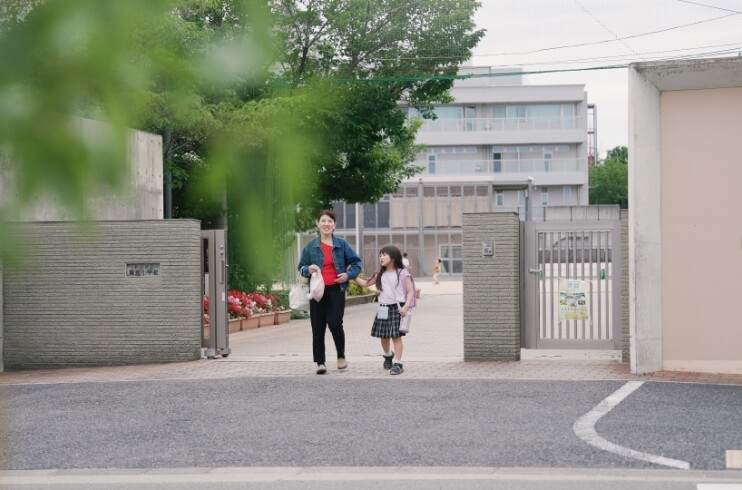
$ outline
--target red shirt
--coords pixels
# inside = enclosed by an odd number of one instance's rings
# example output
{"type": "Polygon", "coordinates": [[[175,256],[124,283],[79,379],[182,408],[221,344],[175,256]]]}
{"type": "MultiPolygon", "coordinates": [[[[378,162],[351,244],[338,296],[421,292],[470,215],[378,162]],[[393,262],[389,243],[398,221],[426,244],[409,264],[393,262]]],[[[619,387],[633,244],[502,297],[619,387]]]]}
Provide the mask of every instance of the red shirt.
{"type": "Polygon", "coordinates": [[[324,242],[320,242],[323,253],[324,260],[322,266],[322,274],[325,285],[327,286],[336,284],[337,272],[335,268],[333,260],[332,255],[333,246],[325,244],[324,242]]]}

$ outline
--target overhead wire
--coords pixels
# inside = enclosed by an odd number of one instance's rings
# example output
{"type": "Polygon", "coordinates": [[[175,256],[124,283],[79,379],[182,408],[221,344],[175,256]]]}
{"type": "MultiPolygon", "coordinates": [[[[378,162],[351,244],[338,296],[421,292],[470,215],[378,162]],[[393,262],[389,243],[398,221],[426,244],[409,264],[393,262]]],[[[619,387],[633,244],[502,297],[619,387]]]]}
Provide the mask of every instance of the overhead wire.
{"type": "MultiPolygon", "coordinates": [[[[498,73],[467,75],[442,75],[368,78],[364,79],[341,79],[335,81],[362,83],[381,83],[434,80],[506,76],[605,70],[625,68],[632,62],[645,62],[681,60],[703,57],[726,55],[742,51],[742,42],[684,48],[660,51],[637,52],[623,41],[659,34],[721,20],[742,14],[742,12],[688,0],[676,0],[680,2],[729,12],[724,15],[673,26],[661,29],[623,36],[613,31],[577,0],[573,0],[580,8],[614,38],[566,45],[553,46],[542,48],[515,52],[474,54],[478,58],[485,58],[529,55],[566,49],[586,47],[617,42],[621,43],[633,53],[578,59],[520,62],[507,64],[489,65],[495,68],[509,66],[520,66],[525,70],[515,73],[498,73]],[[542,69],[540,67],[595,63],[595,66],[583,67],[568,67],[549,69],[542,69]],[[728,47],[728,49],[709,51],[697,51],[705,48],[728,47]],[[651,54],[679,53],[675,55],[654,57],[651,54]]],[[[380,58],[373,60],[379,62],[424,59],[428,60],[445,59],[444,55],[439,56],[380,58]]],[[[414,1],[407,5],[418,3],[414,1]]]]}

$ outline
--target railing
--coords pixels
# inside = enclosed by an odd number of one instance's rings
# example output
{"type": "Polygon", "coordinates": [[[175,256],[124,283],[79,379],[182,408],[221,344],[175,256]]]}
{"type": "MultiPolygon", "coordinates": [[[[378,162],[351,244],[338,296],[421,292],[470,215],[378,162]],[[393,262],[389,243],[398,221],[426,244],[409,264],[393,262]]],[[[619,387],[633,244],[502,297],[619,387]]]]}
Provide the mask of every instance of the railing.
{"type": "Polygon", "coordinates": [[[585,117],[532,117],[510,118],[485,118],[424,120],[419,132],[446,132],[479,131],[491,132],[506,131],[564,130],[585,128],[585,117]]]}
{"type": "Polygon", "coordinates": [[[552,159],[542,159],[503,160],[496,162],[492,160],[461,160],[457,161],[441,160],[436,160],[434,173],[430,173],[427,161],[416,161],[413,165],[423,167],[423,171],[420,175],[476,175],[508,173],[530,174],[564,172],[580,172],[580,159],[576,158],[552,159]]]}

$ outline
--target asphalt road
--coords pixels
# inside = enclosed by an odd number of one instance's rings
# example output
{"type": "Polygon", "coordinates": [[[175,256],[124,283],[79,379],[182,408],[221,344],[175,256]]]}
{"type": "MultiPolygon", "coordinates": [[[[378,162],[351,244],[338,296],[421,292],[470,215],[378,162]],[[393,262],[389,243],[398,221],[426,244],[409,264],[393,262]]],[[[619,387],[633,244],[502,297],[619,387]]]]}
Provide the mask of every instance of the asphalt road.
{"type": "MultiPolygon", "coordinates": [[[[574,432],[574,422],[626,383],[615,381],[414,380],[397,378],[360,380],[323,377],[261,378],[2,386],[0,390],[2,422],[0,470],[58,469],[153,469],[235,467],[450,467],[629,469],[665,469],[658,465],[608,452],[587,444],[574,432]]],[[[597,422],[595,429],[603,439],[633,450],[689,462],[691,470],[724,470],[726,449],[742,449],[742,386],[646,382],[597,422]]]]}

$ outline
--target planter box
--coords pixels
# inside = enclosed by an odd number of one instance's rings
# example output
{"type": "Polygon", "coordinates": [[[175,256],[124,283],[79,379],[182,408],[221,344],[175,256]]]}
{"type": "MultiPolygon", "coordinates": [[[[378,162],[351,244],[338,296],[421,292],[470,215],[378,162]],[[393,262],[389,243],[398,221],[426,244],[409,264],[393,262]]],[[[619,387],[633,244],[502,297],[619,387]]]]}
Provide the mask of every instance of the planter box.
{"type": "Polygon", "coordinates": [[[259,321],[259,327],[263,327],[271,325],[273,325],[275,320],[275,314],[273,313],[265,313],[263,314],[259,314],[254,317],[255,319],[256,317],[259,321]]]}
{"type": "Polygon", "coordinates": [[[376,297],[376,293],[370,293],[370,294],[351,296],[346,295],[346,299],[345,303],[346,307],[369,303],[373,302],[376,297]]]}
{"type": "Polygon", "coordinates": [[[230,333],[239,332],[241,328],[241,319],[237,318],[239,319],[230,319],[228,322],[228,333],[230,333]]]}
{"type": "Polygon", "coordinates": [[[286,323],[290,321],[291,317],[291,310],[287,310],[283,311],[275,312],[275,316],[274,323],[275,325],[286,323]]]}
{"type": "Polygon", "coordinates": [[[259,327],[259,319],[256,317],[253,317],[249,318],[243,318],[241,321],[241,330],[243,331],[253,329],[255,329],[259,327]]]}

